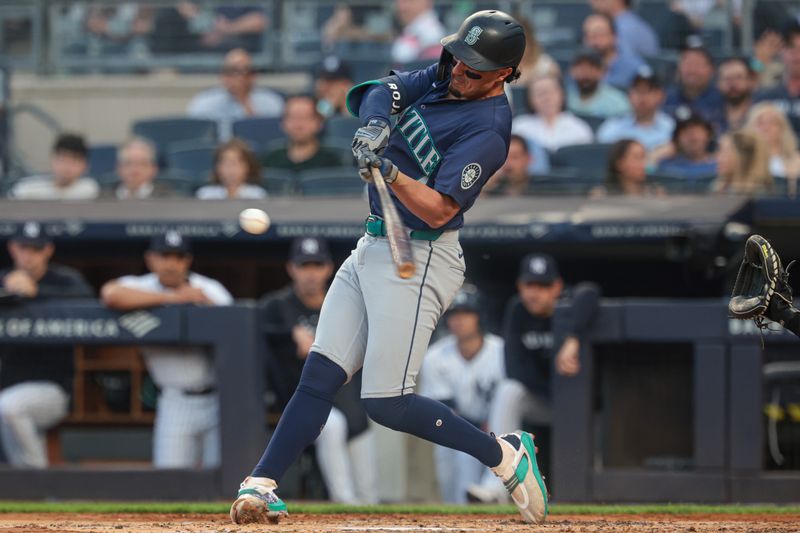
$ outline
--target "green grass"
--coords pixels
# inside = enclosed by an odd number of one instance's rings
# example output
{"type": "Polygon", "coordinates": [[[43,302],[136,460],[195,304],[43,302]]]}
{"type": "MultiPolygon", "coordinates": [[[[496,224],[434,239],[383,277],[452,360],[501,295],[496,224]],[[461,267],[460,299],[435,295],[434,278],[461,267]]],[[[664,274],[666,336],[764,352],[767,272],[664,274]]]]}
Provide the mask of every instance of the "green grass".
{"type": "MultiPolygon", "coordinates": [[[[230,502],[37,502],[0,501],[0,513],[92,513],[113,514],[117,513],[214,514],[228,514],[230,502]]],[[[662,514],[673,515],[718,514],[744,515],[753,514],[800,514],[800,505],[781,506],[773,505],[705,505],[683,504],[641,505],[610,505],[556,504],[551,507],[551,513],[556,515],[575,514],[609,515],[626,514],[662,514]]],[[[312,514],[343,514],[347,513],[384,514],[390,513],[407,514],[516,514],[516,507],[500,505],[463,506],[426,504],[398,504],[367,506],[356,506],[322,503],[290,503],[289,508],[291,513],[312,514]]]]}

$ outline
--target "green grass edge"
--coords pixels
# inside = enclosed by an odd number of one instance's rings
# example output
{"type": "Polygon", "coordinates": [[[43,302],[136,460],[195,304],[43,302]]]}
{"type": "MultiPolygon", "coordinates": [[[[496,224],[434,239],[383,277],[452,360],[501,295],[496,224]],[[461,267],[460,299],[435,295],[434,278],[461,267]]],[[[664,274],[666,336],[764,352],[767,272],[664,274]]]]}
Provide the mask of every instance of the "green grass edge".
{"type": "MultiPolygon", "coordinates": [[[[228,514],[230,502],[52,502],[0,501],[0,513],[96,513],[103,514],[126,513],[202,514],[228,514]]],[[[550,512],[555,515],[604,515],[637,514],[688,515],[709,514],[743,515],[762,514],[785,515],[800,515],[800,505],[708,505],[686,504],[553,504],[550,512]]],[[[434,504],[388,504],[369,506],[359,506],[325,503],[289,502],[289,513],[308,514],[439,514],[459,515],[480,514],[516,514],[516,507],[504,505],[487,505],[465,506],[434,504]]]]}

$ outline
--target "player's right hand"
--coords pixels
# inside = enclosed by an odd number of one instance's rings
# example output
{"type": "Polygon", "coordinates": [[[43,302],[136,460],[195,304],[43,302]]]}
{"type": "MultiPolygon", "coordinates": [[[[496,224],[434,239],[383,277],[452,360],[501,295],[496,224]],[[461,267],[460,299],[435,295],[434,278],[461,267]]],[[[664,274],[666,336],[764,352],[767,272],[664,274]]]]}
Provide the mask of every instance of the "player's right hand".
{"type": "Polygon", "coordinates": [[[22,270],[14,270],[5,276],[3,283],[4,287],[7,291],[21,296],[33,298],[38,294],[38,285],[34,279],[26,272],[22,270]]]}
{"type": "Polygon", "coordinates": [[[174,303],[182,303],[204,305],[210,304],[211,302],[204,292],[198,287],[194,287],[187,284],[179,287],[174,290],[171,295],[174,303]]]}
{"type": "Polygon", "coordinates": [[[398,167],[391,162],[388,158],[380,156],[370,151],[360,151],[357,157],[357,162],[359,170],[359,174],[363,180],[369,183],[373,183],[372,168],[377,168],[386,183],[390,185],[396,180],[399,172],[398,167]]]}
{"type": "Polygon", "coordinates": [[[390,133],[390,127],[388,122],[379,118],[372,118],[366,126],[360,127],[355,133],[352,144],[352,153],[357,159],[362,151],[369,151],[380,155],[387,145],[390,133]]]}

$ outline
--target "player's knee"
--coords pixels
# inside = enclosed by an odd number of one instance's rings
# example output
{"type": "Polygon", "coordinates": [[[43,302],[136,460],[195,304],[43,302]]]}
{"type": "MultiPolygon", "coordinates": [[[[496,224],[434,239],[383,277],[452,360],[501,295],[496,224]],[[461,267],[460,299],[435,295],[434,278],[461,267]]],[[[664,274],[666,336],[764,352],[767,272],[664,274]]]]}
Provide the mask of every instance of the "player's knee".
{"type": "Polygon", "coordinates": [[[362,398],[361,402],[370,418],[377,423],[391,429],[402,430],[403,421],[410,396],[396,396],[398,397],[378,398],[362,398]]]}
{"type": "Polygon", "coordinates": [[[321,354],[311,351],[306,361],[301,376],[298,389],[312,395],[332,402],[336,393],[344,384],[347,380],[347,374],[340,366],[321,354]]]}

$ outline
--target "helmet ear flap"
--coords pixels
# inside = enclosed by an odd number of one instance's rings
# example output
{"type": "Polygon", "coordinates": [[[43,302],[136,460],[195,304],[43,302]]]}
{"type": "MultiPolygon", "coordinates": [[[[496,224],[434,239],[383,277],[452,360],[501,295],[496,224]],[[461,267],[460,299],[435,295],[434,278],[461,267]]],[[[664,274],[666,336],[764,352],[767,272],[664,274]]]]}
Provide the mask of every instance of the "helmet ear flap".
{"type": "Polygon", "coordinates": [[[454,56],[443,47],[442,50],[439,61],[436,77],[437,81],[442,81],[447,78],[452,70],[454,56]]]}

